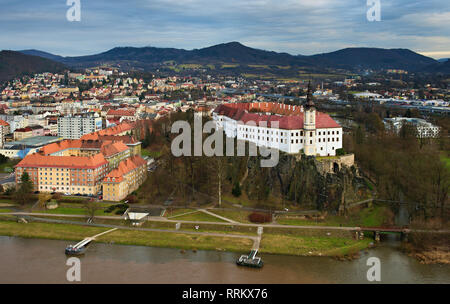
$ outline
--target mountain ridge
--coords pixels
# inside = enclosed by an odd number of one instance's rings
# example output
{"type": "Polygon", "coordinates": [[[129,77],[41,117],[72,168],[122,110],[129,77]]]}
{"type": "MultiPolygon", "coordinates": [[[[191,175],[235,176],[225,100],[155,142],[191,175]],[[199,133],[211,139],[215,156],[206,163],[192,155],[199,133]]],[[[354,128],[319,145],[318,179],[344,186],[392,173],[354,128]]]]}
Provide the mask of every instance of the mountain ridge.
{"type": "Polygon", "coordinates": [[[25,50],[21,52],[57,61],[68,66],[84,68],[106,64],[118,66],[122,68],[149,70],[157,68],[168,62],[173,62],[177,64],[209,64],[222,66],[231,64],[240,65],[241,70],[249,69],[250,65],[282,66],[292,68],[310,68],[314,70],[339,69],[354,71],[369,69],[373,70],[394,69],[402,69],[414,72],[426,71],[430,72],[442,70],[442,63],[432,58],[414,52],[408,49],[396,48],[392,49],[363,47],[350,47],[331,52],[312,55],[293,55],[283,52],[277,52],[248,47],[237,41],[214,45],[204,48],[188,50],[173,48],[162,48],[149,46],[145,47],[116,47],[101,53],[83,56],[61,56],[38,50],[25,50]]]}
{"type": "Polygon", "coordinates": [[[61,63],[45,58],[39,56],[35,56],[24,54],[23,53],[9,50],[2,50],[0,53],[0,82],[9,80],[21,75],[38,73],[45,72],[58,72],[63,71],[66,67],[61,63]]]}

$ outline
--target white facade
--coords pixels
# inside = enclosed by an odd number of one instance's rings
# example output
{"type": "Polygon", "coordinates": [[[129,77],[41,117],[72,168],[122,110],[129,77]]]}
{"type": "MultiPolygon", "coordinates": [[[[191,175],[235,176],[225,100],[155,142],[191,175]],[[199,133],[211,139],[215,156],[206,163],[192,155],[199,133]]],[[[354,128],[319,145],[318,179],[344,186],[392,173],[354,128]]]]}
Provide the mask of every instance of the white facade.
{"type": "Polygon", "coordinates": [[[433,138],[438,136],[440,132],[440,128],[437,126],[423,119],[418,118],[396,117],[394,118],[385,118],[384,121],[386,128],[393,130],[398,133],[401,129],[404,123],[408,123],[416,127],[417,137],[422,138],[433,138]]]}
{"type": "Polygon", "coordinates": [[[287,153],[295,154],[304,149],[305,155],[335,156],[337,150],[342,148],[342,127],[316,128],[316,114],[314,109],[313,113],[306,112],[305,115],[310,114],[310,118],[305,118],[305,123],[303,128],[295,129],[284,129],[269,127],[261,125],[257,126],[256,123],[249,122],[245,124],[241,121],[237,121],[225,115],[220,115],[213,111],[213,119],[216,123],[216,129],[223,129],[227,137],[235,138],[255,143],[257,146],[261,146],[275,148],[287,153]]]}
{"type": "Polygon", "coordinates": [[[92,116],[84,117],[80,116],[70,117],[58,117],[58,136],[62,137],[65,139],[79,139],[84,135],[90,133],[95,132],[102,129],[102,118],[95,115],[98,117],[92,116]]]}

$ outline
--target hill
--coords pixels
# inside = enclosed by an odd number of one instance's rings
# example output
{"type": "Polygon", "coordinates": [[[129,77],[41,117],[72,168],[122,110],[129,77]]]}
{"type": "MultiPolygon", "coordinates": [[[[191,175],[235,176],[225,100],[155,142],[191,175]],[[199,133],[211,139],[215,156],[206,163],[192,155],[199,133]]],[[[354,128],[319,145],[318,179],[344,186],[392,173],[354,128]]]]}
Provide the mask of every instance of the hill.
{"type": "Polygon", "coordinates": [[[299,69],[306,69],[310,72],[329,72],[331,68],[349,71],[358,71],[364,69],[380,70],[385,69],[404,69],[410,71],[420,71],[428,66],[438,63],[434,59],[424,56],[407,49],[354,48],[348,48],[329,53],[319,54],[310,56],[294,55],[252,48],[245,46],[238,42],[230,42],[200,49],[189,50],[170,48],[144,47],[139,48],[133,47],[118,47],[99,54],[74,57],[64,57],[35,50],[22,51],[28,54],[36,55],[74,67],[89,67],[101,65],[108,65],[115,66],[125,69],[135,69],[150,70],[170,67],[174,69],[173,65],[195,64],[201,67],[209,66],[210,69],[223,69],[224,64],[227,68],[234,68],[236,72],[253,71],[264,68],[270,73],[282,73],[295,75],[299,73],[299,69]]]}
{"type": "Polygon", "coordinates": [[[347,69],[372,69],[376,70],[393,68],[398,69],[403,69],[411,71],[418,71],[428,65],[436,62],[436,60],[419,54],[407,49],[391,49],[369,48],[348,48],[329,53],[311,56],[319,64],[326,65],[330,65],[347,69]]]}
{"type": "Polygon", "coordinates": [[[27,74],[31,74],[45,72],[57,72],[62,71],[66,68],[63,64],[44,58],[36,56],[28,55],[18,52],[5,50],[0,52],[0,82],[9,80],[13,78],[27,74]]]}

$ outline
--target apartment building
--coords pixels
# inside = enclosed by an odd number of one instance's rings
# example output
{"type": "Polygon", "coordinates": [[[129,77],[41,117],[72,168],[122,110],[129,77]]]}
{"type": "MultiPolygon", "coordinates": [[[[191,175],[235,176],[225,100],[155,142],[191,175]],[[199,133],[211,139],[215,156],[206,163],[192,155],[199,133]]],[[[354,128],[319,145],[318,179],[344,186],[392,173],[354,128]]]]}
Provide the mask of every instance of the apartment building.
{"type": "Polygon", "coordinates": [[[88,157],[78,156],[50,156],[39,153],[35,153],[25,157],[16,167],[16,182],[20,181],[22,174],[26,171],[29,175],[34,186],[34,191],[68,193],[72,194],[93,195],[97,194],[101,189],[101,183],[109,168],[107,161],[101,153],[88,157]]]}
{"type": "Polygon", "coordinates": [[[65,139],[78,139],[85,135],[102,129],[102,119],[99,115],[96,114],[92,115],[74,116],[58,117],[58,136],[62,137],[65,139]]]}
{"type": "Polygon", "coordinates": [[[113,130],[102,130],[100,136],[98,132],[88,134],[96,139],[79,139],[75,140],[69,139],[46,145],[37,152],[29,154],[20,162],[16,166],[16,183],[18,184],[22,175],[25,171],[30,175],[35,191],[48,192],[55,192],[86,195],[97,195],[104,188],[103,183],[112,185],[105,188],[109,194],[103,199],[116,201],[121,199],[139,187],[146,178],[147,162],[140,156],[140,143],[128,135],[117,135],[128,131],[129,125],[119,125],[113,130]],[[106,175],[112,178],[105,180],[106,175]],[[139,154],[135,154],[138,150],[139,154]]]}
{"type": "Polygon", "coordinates": [[[127,195],[138,189],[141,184],[145,181],[147,174],[147,163],[141,156],[134,156],[122,161],[121,161],[118,167],[107,174],[103,181],[103,199],[109,201],[120,201],[126,198],[127,195]]]}

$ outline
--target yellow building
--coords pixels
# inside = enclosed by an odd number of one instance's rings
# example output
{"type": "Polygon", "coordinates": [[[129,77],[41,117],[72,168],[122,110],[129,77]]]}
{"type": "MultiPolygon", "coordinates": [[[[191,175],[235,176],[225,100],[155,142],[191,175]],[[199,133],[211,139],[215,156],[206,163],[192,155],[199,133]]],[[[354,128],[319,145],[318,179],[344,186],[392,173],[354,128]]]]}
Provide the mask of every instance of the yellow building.
{"type": "Polygon", "coordinates": [[[22,175],[25,171],[29,174],[30,178],[33,183],[35,191],[46,192],[53,192],[88,195],[95,195],[99,193],[101,189],[101,182],[104,177],[109,171],[108,163],[101,153],[91,157],[69,156],[50,156],[39,153],[35,153],[25,157],[16,167],[16,183],[18,184],[22,175]]]}
{"type": "Polygon", "coordinates": [[[138,189],[141,184],[145,181],[147,173],[147,163],[141,156],[133,156],[121,162],[118,167],[110,172],[103,180],[103,200],[112,201],[120,201],[126,198],[129,194],[138,189]]]}

